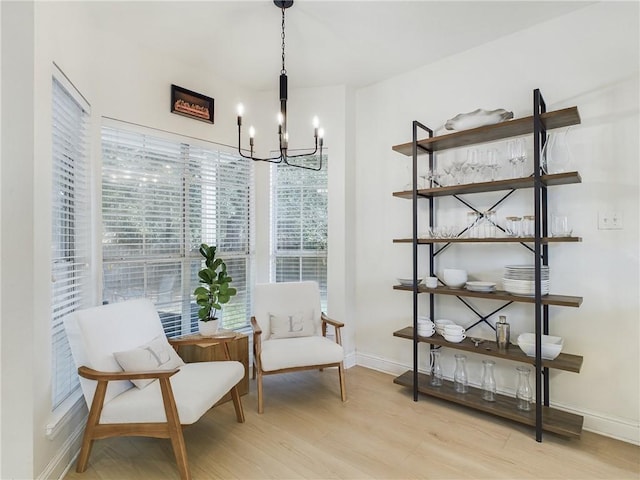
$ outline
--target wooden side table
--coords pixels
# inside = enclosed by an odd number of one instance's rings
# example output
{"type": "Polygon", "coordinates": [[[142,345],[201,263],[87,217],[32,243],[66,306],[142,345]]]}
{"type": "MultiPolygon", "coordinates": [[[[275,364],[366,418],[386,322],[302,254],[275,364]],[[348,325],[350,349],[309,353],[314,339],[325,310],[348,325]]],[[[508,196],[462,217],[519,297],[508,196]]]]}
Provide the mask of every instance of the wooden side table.
{"type": "MultiPolygon", "coordinates": [[[[234,332],[236,335],[227,334],[224,338],[208,337],[197,334],[188,335],[171,339],[172,343],[177,346],[180,357],[187,363],[198,362],[222,360],[235,360],[241,362],[245,368],[245,374],[243,378],[237,386],[239,395],[246,395],[249,391],[249,347],[248,336],[244,334],[234,332]]],[[[217,403],[222,403],[231,400],[231,395],[227,394],[217,403]]]]}

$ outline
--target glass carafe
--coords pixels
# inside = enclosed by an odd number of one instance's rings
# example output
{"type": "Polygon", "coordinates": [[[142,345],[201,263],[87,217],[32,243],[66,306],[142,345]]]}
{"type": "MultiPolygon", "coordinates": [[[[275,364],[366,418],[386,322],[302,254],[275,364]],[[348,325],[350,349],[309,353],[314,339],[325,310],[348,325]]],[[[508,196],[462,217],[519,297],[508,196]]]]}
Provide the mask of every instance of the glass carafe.
{"type": "Polygon", "coordinates": [[[494,368],[495,362],[491,360],[483,360],[483,367],[482,378],[481,383],[482,395],[483,400],[487,401],[492,402],[496,401],[496,383],[494,375],[494,368]]]}
{"type": "Polygon", "coordinates": [[[542,150],[541,160],[544,173],[549,174],[560,173],[570,171],[571,167],[571,156],[567,141],[568,128],[565,132],[559,132],[549,133],[546,141],[542,150]]]}
{"type": "Polygon", "coordinates": [[[516,369],[518,373],[518,380],[516,393],[517,407],[519,410],[528,411],[531,409],[531,404],[533,396],[529,382],[530,368],[523,366],[518,366],[516,369]]]}
{"type": "Polygon", "coordinates": [[[443,382],[442,371],[440,361],[440,350],[431,350],[432,368],[431,372],[430,385],[433,386],[441,386],[443,382]]]}
{"type": "Polygon", "coordinates": [[[466,370],[466,356],[462,354],[455,354],[456,365],[454,375],[454,390],[458,393],[463,393],[463,394],[468,392],[468,378],[466,370]]]}

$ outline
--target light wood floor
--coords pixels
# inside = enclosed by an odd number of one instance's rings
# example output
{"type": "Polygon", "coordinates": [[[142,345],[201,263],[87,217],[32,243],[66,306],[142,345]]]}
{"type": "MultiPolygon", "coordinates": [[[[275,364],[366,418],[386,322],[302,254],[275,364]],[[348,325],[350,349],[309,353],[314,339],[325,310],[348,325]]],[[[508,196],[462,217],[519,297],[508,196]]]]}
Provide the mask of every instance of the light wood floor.
{"type": "MultiPolygon", "coordinates": [[[[413,402],[410,391],[392,383],[392,376],[361,367],[347,369],[346,379],[349,401],[343,404],[340,400],[337,371],[333,369],[265,377],[265,413],[258,416],[255,383],[251,381],[250,394],[243,397],[246,424],[237,424],[231,403],[227,403],[212,410],[197,423],[185,429],[185,438],[193,479],[411,479],[640,479],[640,447],[585,432],[580,439],[568,439],[545,433],[542,444],[535,441],[533,430],[528,427],[482,414],[438,400],[420,396],[419,402],[413,402]]],[[[143,438],[119,438],[96,441],[87,472],[75,474],[75,465],[65,478],[69,480],[126,479],[177,479],[178,475],[169,441],[143,438]]]]}

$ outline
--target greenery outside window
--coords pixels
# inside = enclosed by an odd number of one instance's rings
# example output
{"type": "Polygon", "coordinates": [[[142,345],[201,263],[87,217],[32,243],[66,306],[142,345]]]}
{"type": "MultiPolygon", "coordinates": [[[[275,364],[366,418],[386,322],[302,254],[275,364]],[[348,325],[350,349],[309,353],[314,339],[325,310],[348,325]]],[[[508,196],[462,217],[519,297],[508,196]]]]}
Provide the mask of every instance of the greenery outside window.
{"type": "MultiPolygon", "coordinates": [[[[277,282],[312,280],[317,281],[320,287],[322,307],[326,312],[327,304],[327,242],[328,220],[328,188],[327,157],[323,155],[323,166],[320,172],[278,164],[271,166],[272,239],[272,257],[271,280],[277,282]]],[[[317,165],[317,160],[311,158],[303,160],[311,166],[317,165]]]]}
{"type": "Polygon", "coordinates": [[[250,313],[250,300],[253,168],[252,164],[223,147],[204,147],[179,139],[162,137],[104,125],[102,132],[103,156],[102,184],[103,251],[103,302],[108,303],[146,296],[154,301],[168,336],[187,334],[197,330],[197,306],[193,297],[202,260],[198,251],[201,242],[217,246],[219,254],[225,261],[238,293],[224,309],[223,327],[233,329],[246,327],[250,313]]]}

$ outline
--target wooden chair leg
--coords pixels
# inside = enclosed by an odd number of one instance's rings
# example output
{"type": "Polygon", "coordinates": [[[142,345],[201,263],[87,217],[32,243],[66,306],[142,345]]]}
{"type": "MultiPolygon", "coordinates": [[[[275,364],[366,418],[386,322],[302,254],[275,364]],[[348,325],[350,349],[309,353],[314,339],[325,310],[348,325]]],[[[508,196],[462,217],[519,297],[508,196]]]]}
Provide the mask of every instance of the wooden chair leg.
{"type": "Polygon", "coordinates": [[[99,424],[100,417],[107,388],[108,382],[104,381],[99,381],[97,385],[84,432],[80,453],[77,462],[76,471],[80,473],[84,472],[88,465],[88,460],[90,456],[94,440],[94,434],[95,426],[99,424]]]}
{"type": "Polygon", "coordinates": [[[186,446],[184,440],[183,433],[178,414],[169,378],[159,378],[165,411],[167,419],[169,434],[181,480],[191,480],[191,475],[187,459],[186,446]]]}
{"type": "Polygon", "coordinates": [[[261,371],[257,371],[257,385],[258,407],[258,413],[261,414],[264,412],[263,401],[263,376],[261,371]]]}
{"type": "Polygon", "coordinates": [[[343,362],[341,362],[338,367],[339,379],[340,382],[341,396],[342,401],[345,402],[347,399],[346,393],[345,376],[344,367],[343,362]]]}
{"type": "Polygon", "coordinates": [[[237,386],[234,386],[231,390],[231,394],[238,423],[244,423],[245,419],[242,405],[241,400],[237,386]]]}

